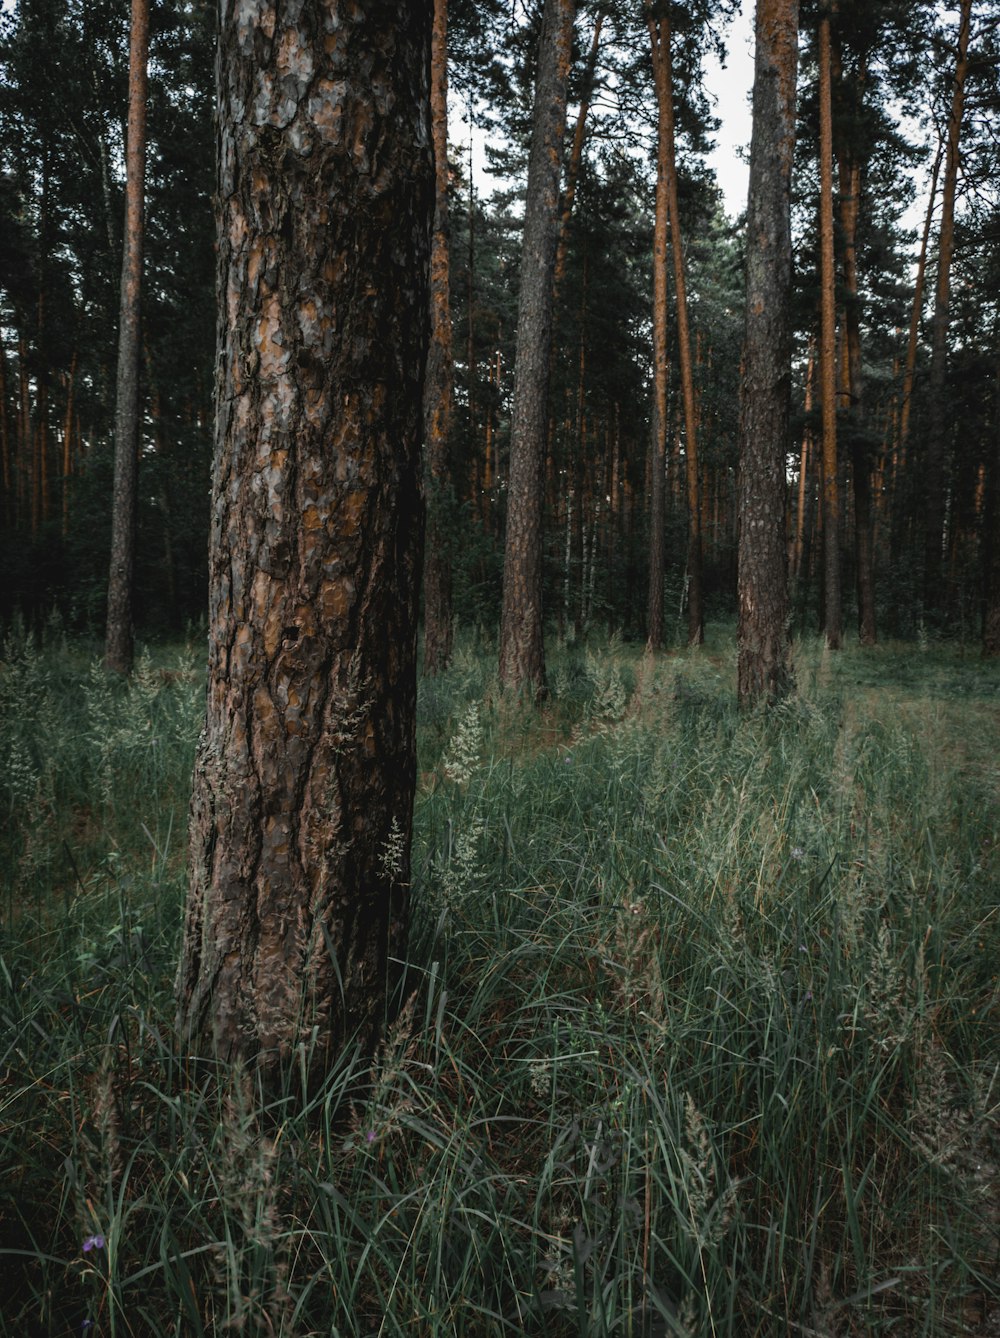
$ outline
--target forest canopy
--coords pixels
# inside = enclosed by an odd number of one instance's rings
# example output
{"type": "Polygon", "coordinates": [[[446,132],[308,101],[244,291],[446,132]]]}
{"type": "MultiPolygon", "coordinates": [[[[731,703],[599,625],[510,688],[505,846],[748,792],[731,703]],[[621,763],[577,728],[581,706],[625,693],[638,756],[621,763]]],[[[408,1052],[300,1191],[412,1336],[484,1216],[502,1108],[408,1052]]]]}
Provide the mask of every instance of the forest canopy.
{"type": "MultiPolygon", "coordinates": [[[[842,1],[833,11],[802,5],[793,196],[793,389],[786,459],[790,615],[799,627],[825,626],[831,597],[824,572],[836,563],[848,627],[857,618],[860,636],[980,635],[995,585],[1000,261],[997,5],[842,1]],[[820,94],[825,61],[831,90],[833,347],[823,355],[820,94]],[[832,459],[839,501],[834,534],[821,504],[832,459]],[[835,387],[823,417],[824,355],[835,387]]],[[[568,79],[558,263],[547,396],[541,546],[545,620],[577,633],[598,622],[647,638],[651,571],[662,588],[671,636],[680,635],[695,593],[713,615],[735,610],[740,356],[744,335],[744,217],[727,217],[709,153],[717,127],[703,81],[706,58],[726,44],[734,3],[653,6],[617,1],[578,6],[568,79]],[[665,394],[658,433],[653,367],[658,98],[648,16],[669,20],[677,212],[666,234],[665,394]],[[663,485],[663,532],[652,533],[650,498],[663,485]],[[682,311],[674,272],[687,280],[682,311]]],[[[0,416],[3,613],[42,618],[55,606],[72,627],[95,633],[105,620],[124,190],[129,7],[120,0],[9,0],[0,16],[0,416]]],[[[525,188],[541,7],[462,2],[450,5],[448,36],[447,262],[453,403],[436,473],[443,520],[431,529],[450,566],[453,617],[494,629],[500,620],[525,188]],[[485,146],[494,176],[488,190],[468,170],[485,146]]],[[[146,634],[180,629],[205,617],[214,356],[214,6],[197,0],[162,0],[151,13],[135,620],[146,634]]]]}

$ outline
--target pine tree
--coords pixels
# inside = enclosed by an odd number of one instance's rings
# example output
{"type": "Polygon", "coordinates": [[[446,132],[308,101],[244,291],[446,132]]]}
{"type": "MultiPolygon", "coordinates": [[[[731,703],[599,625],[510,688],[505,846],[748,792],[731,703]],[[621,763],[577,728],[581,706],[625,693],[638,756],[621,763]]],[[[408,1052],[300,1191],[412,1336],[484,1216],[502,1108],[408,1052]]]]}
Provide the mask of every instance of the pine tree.
{"type": "Polygon", "coordinates": [[[269,1068],[303,1044],[319,1070],[349,1041],[370,1048],[379,1032],[405,945],[415,764],[416,626],[422,531],[420,453],[433,186],[428,83],[432,6],[425,0],[400,9],[331,3],[317,10],[226,10],[219,39],[219,288],[221,309],[210,569],[210,652],[207,716],[197,755],[190,833],[190,884],[177,988],[179,1028],[191,1046],[226,1060],[244,1057],[269,1068]]]}
{"type": "Polygon", "coordinates": [[[561,159],[576,0],[546,0],[541,33],[526,200],[517,338],[501,630],[499,674],[504,685],[536,694],[544,692],[545,676],[543,635],[542,574],[543,475],[555,256],[558,239],[561,159]]]}
{"type": "Polygon", "coordinates": [[[792,257],[790,217],[790,190],[795,128],[798,19],[798,0],[757,0],[756,47],[748,216],[746,331],[740,425],[738,695],[741,707],[778,699],[790,689],[787,625],[787,567],[785,532],[785,474],[790,388],[790,305],[792,257]]]}

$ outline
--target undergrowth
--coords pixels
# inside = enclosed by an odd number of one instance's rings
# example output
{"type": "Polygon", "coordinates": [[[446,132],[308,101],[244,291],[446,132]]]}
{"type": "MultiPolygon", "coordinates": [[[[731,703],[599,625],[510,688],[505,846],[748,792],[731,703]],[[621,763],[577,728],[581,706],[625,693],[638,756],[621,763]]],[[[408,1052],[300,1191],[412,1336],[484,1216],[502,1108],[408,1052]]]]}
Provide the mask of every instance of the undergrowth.
{"type": "Polygon", "coordinates": [[[735,708],[731,629],[714,629],[707,648],[651,660],[620,644],[560,648],[551,656],[549,701],[539,712],[498,692],[490,647],[465,639],[448,674],[421,685],[411,948],[403,1008],[371,1071],[349,1051],[317,1092],[291,1066],[281,1093],[262,1094],[248,1071],[192,1069],[173,1034],[172,983],[184,886],[184,832],[191,760],[204,697],[193,651],[145,652],[129,684],[112,683],[53,627],[40,639],[11,628],[0,665],[2,846],[0,1309],[4,1334],[573,1335],[995,1334],[1000,1331],[997,831],[1000,689],[995,670],[949,649],[797,650],[798,695],[773,712],[741,718],[735,708]]]}

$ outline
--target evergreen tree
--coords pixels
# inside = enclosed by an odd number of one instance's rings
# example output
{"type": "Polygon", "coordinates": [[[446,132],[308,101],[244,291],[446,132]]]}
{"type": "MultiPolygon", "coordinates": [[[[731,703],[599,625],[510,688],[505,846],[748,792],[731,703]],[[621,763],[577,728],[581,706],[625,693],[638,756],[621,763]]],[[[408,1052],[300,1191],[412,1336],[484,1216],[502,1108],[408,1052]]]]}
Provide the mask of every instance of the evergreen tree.
{"type": "Polygon", "coordinates": [[[223,15],[219,62],[219,348],[210,571],[210,655],[207,715],[196,764],[190,835],[190,887],[177,987],[179,1028],[192,1046],[226,1060],[245,1057],[269,1069],[304,1042],[312,1067],[322,1070],[347,1043],[374,1044],[405,946],[415,760],[416,630],[422,532],[420,453],[428,300],[428,251],[433,199],[428,77],[432,13],[428,2],[366,11],[344,3],[284,12],[229,10],[223,15]]]}

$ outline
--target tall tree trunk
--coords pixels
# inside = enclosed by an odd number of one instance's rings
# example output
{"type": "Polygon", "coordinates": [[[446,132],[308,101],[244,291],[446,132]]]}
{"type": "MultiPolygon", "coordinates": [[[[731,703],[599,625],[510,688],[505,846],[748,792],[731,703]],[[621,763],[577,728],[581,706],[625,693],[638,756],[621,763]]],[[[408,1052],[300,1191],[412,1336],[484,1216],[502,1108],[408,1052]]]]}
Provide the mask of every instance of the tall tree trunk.
{"type": "Polygon", "coordinates": [[[756,45],[748,215],[746,331],[741,388],[738,579],[738,698],[742,708],[783,697],[791,687],[787,623],[787,574],[785,461],[789,416],[792,247],[790,225],[790,187],[795,127],[799,0],[756,0],[756,45]]]}
{"type": "Polygon", "coordinates": [[[667,348],[668,320],[668,283],[667,250],[669,208],[668,127],[665,118],[657,116],[657,169],[654,218],[653,256],[653,417],[650,450],[650,525],[649,582],[647,612],[647,648],[652,651],[660,650],[664,642],[665,509],[665,492],[667,449],[669,364],[667,348]]]}
{"type": "Polygon", "coordinates": [[[64,539],[69,535],[69,503],[70,481],[72,470],[72,441],[74,406],[75,377],[78,355],[74,349],[67,378],[67,393],[63,432],[62,487],[62,535],[64,539]]]}
{"type": "Polygon", "coordinates": [[[190,883],[177,989],[179,1030],[192,1046],[225,1059],[256,1061],[265,1072],[301,1048],[302,1062],[321,1074],[345,1044],[374,1045],[405,948],[413,793],[418,593],[422,554],[421,444],[423,379],[428,337],[428,260],[434,193],[429,114],[430,0],[399,6],[363,6],[332,0],[323,6],[249,7],[224,8],[219,43],[219,349],[210,567],[210,651],[206,725],[197,752],[190,832],[190,883]]]}
{"type": "Polygon", "coordinates": [[[840,649],[842,637],[841,583],[839,545],[840,513],[837,446],[836,397],[836,355],[835,340],[836,308],[834,262],[830,5],[824,3],[819,24],[820,189],[821,334],[820,347],[820,375],[822,410],[822,477],[824,556],[824,629],[827,648],[840,649]]]}
{"type": "Polygon", "coordinates": [[[808,478],[815,446],[811,418],[813,407],[815,370],[815,342],[811,338],[809,343],[804,395],[804,411],[805,423],[800,448],[795,534],[792,550],[791,574],[793,585],[797,586],[803,565],[806,508],[808,500],[808,478]]]}
{"type": "Polygon", "coordinates": [[[8,527],[12,526],[14,513],[13,464],[9,426],[6,345],[0,336],[0,468],[2,468],[2,481],[4,505],[4,521],[8,527]]]}
{"type": "Polygon", "coordinates": [[[428,511],[424,582],[424,671],[431,675],[448,668],[452,651],[452,575],[448,517],[451,488],[448,455],[452,411],[453,375],[450,301],[447,130],[447,0],[434,0],[431,65],[431,112],[435,167],[435,204],[430,263],[431,329],[424,397],[426,472],[428,479],[428,511]]]}
{"type": "Polygon", "coordinates": [[[140,334],[146,130],[147,65],[149,33],[149,0],[132,0],[129,75],[129,99],[126,154],[126,201],[120,309],[115,428],[115,458],[112,512],[112,533],[104,665],[110,670],[123,674],[131,673],[134,652],[133,597],[140,403],[139,390],[141,352],[140,334]]]}
{"type": "Polygon", "coordinates": [[[902,392],[902,400],[899,431],[899,455],[897,469],[901,471],[905,468],[905,463],[917,353],[923,307],[927,254],[937,191],[937,186],[942,158],[942,145],[938,146],[933,167],[926,213],[922,233],[909,326],[902,392]]]}
{"type": "Polygon", "coordinates": [[[932,325],[932,348],[929,384],[930,399],[927,444],[925,459],[924,566],[924,604],[928,611],[941,609],[943,601],[941,571],[945,516],[945,467],[947,424],[950,420],[946,403],[947,342],[949,325],[950,275],[954,244],[954,218],[959,159],[959,143],[964,110],[972,0],[962,0],[960,14],[951,110],[949,120],[943,185],[937,277],[932,325]]]}
{"type": "MultiPolygon", "coordinates": [[[[854,509],[855,560],[860,644],[873,645],[877,640],[874,579],[874,556],[871,477],[872,463],[864,421],[861,342],[860,295],[857,256],[857,232],[861,201],[863,174],[850,134],[844,134],[837,148],[841,243],[843,259],[844,296],[841,371],[841,392],[843,415],[850,445],[854,509]]],[[[834,39],[832,57],[834,78],[843,103],[851,107],[855,118],[863,114],[868,57],[862,57],[853,75],[854,90],[846,89],[839,40],[834,39]]]]}
{"type": "Polygon", "coordinates": [[[529,160],[520,287],[510,451],[511,456],[503,586],[499,674],[503,685],[542,694],[545,682],[543,632],[542,581],[545,432],[552,322],[553,278],[559,219],[561,161],[576,0],[545,0],[529,160]]]}
{"type": "MultiPolygon", "coordinates": [[[[655,18],[647,7],[646,21],[650,39],[659,124],[663,125],[662,150],[665,155],[666,179],[666,202],[669,224],[675,286],[678,333],[678,358],[681,376],[685,429],[685,456],[688,514],[687,594],[688,604],[688,645],[701,645],[704,639],[702,555],[697,439],[697,410],[694,385],[677,183],[672,76],[671,31],[669,17],[655,18]]],[[[658,158],[662,139],[658,132],[658,158]]]]}
{"type": "Polygon", "coordinates": [[[569,160],[566,172],[566,184],[562,197],[559,233],[553,279],[554,303],[557,299],[564,276],[568,249],[569,230],[586,131],[586,127],[592,95],[602,29],[605,15],[599,12],[596,19],[582,83],[581,96],[569,160]]]}

